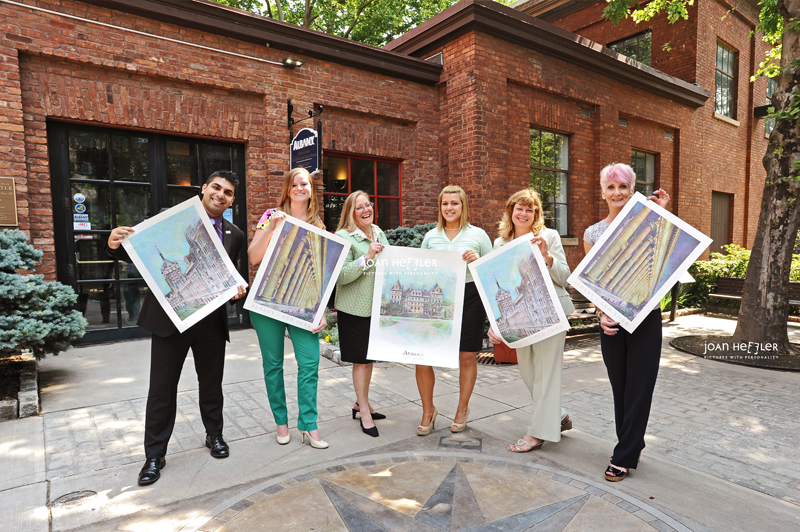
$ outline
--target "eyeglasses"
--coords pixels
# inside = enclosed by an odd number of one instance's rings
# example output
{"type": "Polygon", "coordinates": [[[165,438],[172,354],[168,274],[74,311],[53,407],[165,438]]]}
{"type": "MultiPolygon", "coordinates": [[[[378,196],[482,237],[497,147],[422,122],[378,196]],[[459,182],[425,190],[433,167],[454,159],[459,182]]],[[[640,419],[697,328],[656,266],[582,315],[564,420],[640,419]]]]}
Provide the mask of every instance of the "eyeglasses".
{"type": "Polygon", "coordinates": [[[355,212],[362,212],[366,209],[371,209],[373,208],[373,204],[371,203],[366,203],[368,204],[364,204],[355,208],[355,212]]]}

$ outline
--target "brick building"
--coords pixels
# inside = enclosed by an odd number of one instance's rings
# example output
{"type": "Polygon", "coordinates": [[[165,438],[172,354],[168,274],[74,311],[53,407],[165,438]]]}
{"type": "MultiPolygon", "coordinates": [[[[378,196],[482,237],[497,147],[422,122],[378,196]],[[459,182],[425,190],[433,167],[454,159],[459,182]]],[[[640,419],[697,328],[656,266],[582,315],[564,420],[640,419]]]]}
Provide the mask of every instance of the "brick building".
{"type": "MultiPolygon", "coordinates": [[[[196,194],[205,177],[216,169],[234,169],[242,178],[230,217],[250,234],[263,210],[276,204],[288,162],[287,98],[292,100],[297,117],[322,104],[324,162],[322,185],[327,225],[334,227],[342,201],[350,190],[367,189],[377,206],[378,223],[384,228],[435,221],[437,193],[445,183],[459,184],[470,194],[474,221],[493,237],[506,197],[532,182],[546,198],[549,223],[561,232],[571,266],[584,255],[579,242],[585,228],[605,215],[597,177],[601,167],[612,161],[637,161],[643,189],[660,185],[672,195],[671,210],[706,233],[711,232],[711,204],[721,194],[730,207],[728,241],[745,244],[753,239],[764,172],[759,162],[765,147],[763,124],[750,119],[752,106],[766,100],[766,81],[749,84],[744,71],[761,57],[760,44],[746,40],[748,14],[739,9],[718,29],[713,18],[726,10],[725,4],[701,0],[689,22],[663,28],[653,23],[651,68],[600,46],[641,32],[641,28],[609,26],[598,18],[602,4],[555,2],[535,17],[486,0],[460,2],[381,50],[199,0],[0,0],[4,32],[0,37],[0,147],[2,175],[15,178],[19,226],[45,254],[40,272],[77,288],[80,308],[90,321],[89,342],[140,336],[135,320],[144,283],[133,268],[105,260],[102,250],[109,231],[116,225],[132,225],[155,212],[196,194]],[[714,112],[714,46],[718,38],[737,53],[737,106],[732,118],[714,112]],[[675,56],[661,55],[662,31],[668,31],[675,56]],[[297,69],[283,66],[287,57],[306,62],[297,69]]],[[[248,322],[240,305],[229,309],[231,324],[248,322]]],[[[247,273],[244,252],[238,266],[247,273]]],[[[540,3],[520,9],[548,7],[540,3]]]]}

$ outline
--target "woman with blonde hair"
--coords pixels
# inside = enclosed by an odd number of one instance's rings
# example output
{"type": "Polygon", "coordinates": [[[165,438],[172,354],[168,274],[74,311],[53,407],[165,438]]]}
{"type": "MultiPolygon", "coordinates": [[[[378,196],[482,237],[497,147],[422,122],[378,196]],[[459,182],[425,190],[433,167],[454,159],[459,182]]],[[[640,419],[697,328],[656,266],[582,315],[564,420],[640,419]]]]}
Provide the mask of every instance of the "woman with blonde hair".
{"type": "MultiPolygon", "coordinates": [[[[510,452],[526,452],[541,448],[545,441],[559,442],[561,432],[572,428],[572,422],[561,405],[561,383],[563,354],[566,332],[562,332],[534,344],[517,349],[518,366],[522,378],[529,390],[533,405],[530,424],[525,435],[515,443],[507,445],[510,452]]],[[[502,219],[499,223],[499,236],[494,243],[495,250],[523,235],[532,235],[531,242],[539,247],[565,314],[573,313],[574,309],[570,296],[565,289],[570,272],[558,232],[554,230],[545,228],[541,201],[534,189],[528,188],[516,192],[507,200],[502,219]]],[[[495,345],[502,341],[499,332],[490,329],[489,338],[495,345]]]]}
{"type": "Polygon", "coordinates": [[[370,405],[368,395],[374,361],[367,359],[367,354],[373,298],[375,268],[374,259],[389,243],[385,234],[374,222],[374,207],[366,193],[359,190],[349,195],[344,202],[336,235],[349,240],[352,244],[337,281],[336,306],[337,310],[341,356],[342,360],[353,364],[352,375],[356,401],[352,409],[353,420],[359,413],[362,432],[373,437],[380,436],[373,420],[385,419],[385,415],[375,412],[370,405]]]}
{"type": "MultiPolygon", "coordinates": [[[[458,185],[448,185],[440,192],[438,200],[439,208],[437,228],[433,229],[426,234],[421,245],[421,249],[461,251],[463,260],[469,263],[491,252],[491,242],[487,234],[480,228],[470,225],[469,209],[466,193],[458,185]]],[[[486,315],[476,287],[470,273],[467,268],[459,353],[459,401],[451,428],[452,432],[463,432],[466,428],[469,412],[469,402],[477,377],[477,353],[482,347],[483,334],[486,315]]],[[[435,382],[435,373],[431,366],[416,365],[416,379],[423,407],[422,421],[417,430],[417,434],[421,436],[428,435],[435,426],[435,420],[438,412],[433,403],[433,393],[435,382]]]]}
{"type": "MultiPolygon", "coordinates": [[[[653,393],[659,369],[662,339],[662,323],[660,309],[656,307],[632,333],[620,328],[618,322],[601,312],[600,317],[602,354],[613,393],[616,431],[618,440],[605,473],[606,480],[614,482],[620,481],[626,477],[630,469],[636,469],[642,451],[645,446],[644,438],[648,422],[653,393]]],[[[584,236],[584,248],[587,254],[621,211],[634,194],[636,177],[632,168],[626,164],[614,163],[603,168],[600,174],[601,196],[608,206],[609,213],[606,218],[586,229],[584,236]]],[[[662,189],[658,189],[648,198],[664,208],[669,201],[669,195],[662,189]]]]}
{"type": "MultiPolygon", "coordinates": [[[[277,443],[288,444],[291,438],[288,427],[288,415],[283,374],[284,354],[284,334],[287,328],[294,348],[298,369],[297,381],[299,414],[297,426],[301,433],[303,442],[308,435],[311,446],[315,448],[327,448],[329,444],[320,438],[317,426],[317,390],[320,353],[318,333],[327,325],[325,317],[316,329],[308,331],[251,311],[250,317],[257,334],[262,354],[262,363],[269,402],[277,427],[277,443]]],[[[319,215],[319,208],[312,176],[304,168],[296,168],[287,173],[278,209],[268,209],[260,219],[248,251],[248,258],[251,265],[256,266],[261,263],[278,221],[284,219],[288,214],[321,229],[325,228],[319,215]]]]}

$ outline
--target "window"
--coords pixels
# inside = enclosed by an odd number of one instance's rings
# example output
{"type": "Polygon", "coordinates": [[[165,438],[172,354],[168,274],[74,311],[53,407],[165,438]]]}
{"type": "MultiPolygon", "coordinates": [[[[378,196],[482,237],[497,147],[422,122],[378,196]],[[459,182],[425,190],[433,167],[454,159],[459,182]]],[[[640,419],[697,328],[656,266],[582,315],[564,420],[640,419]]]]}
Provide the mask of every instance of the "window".
{"type": "Polygon", "coordinates": [[[652,195],[655,185],[655,172],[656,158],[655,154],[635,150],[631,150],[631,165],[636,175],[636,179],[635,190],[647,196],[652,195]]]}
{"type": "Polygon", "coordinates": [[[569,154],[569,137],[559,134],[531,128],[530,133],[530,184],[539,194],[543,204],[543,214],[546,227],[558,230],[560,235],[567,235],[567,185],[569,154]]]}
{"type": "Polygon", "coordinates": [[[328,230],[335,231],[339,221],[344,201],[351,192],[361,190],[368,194],[375,207],[376,224],[384,230],[398,227],[402,224],[401,207],[401,172],[400,163],[390,161],[360,158],[343,155],[324,155],[323,160],[323,193],[325,224],[328,230]]]}
{"type": "MultiPolygon", "coordinates": [[[[778,80],[775,78],[768,78],[766,105],[772,106],[771,98],[777,90],[778,86],[778,80]]],[[[766,135],[771,134],[775,127],[776,118],[767,118],[765,122],[765,131],[766,135]]]]}
{"type": "MultiPolygon", "coordinates": [[[[112,228],[120,226],[132,226],[168,207],[197,196],[207,176],[218,170],[232,170],[238,173],[240,181],[233,207],[224,216],[240,227],[246,227],[243,146],[203,140],[57,123],[48,124],[57,264],[59,281],[72,285],[78,295],[77,308],[88,321],[87,334],[82,343],[109,341],[146,335],[136,325],[142,302],[148,288],[142,276],[132,264],[109,259],[103,251],[112,228]]],[[[228,304],[229,325],[238,325],[242,306],[228,304]]],[[[246,265],[243,255],[238,262],[246,265]]]]}
{"type": "Polygon", "coordinates": [[[616,42],[608,44],[608,48],[620,54],[624,55],[648,66],[651,66],[652,31],[646,31],[646,32],[638,34],[616,42]]]}
{"type": "Polygon", "coordinates": [[[737,52],[718,40],[717,44],[715,80],[715,112],[733,119],[736,119],[736,96],[737,58],[737,52]]]}

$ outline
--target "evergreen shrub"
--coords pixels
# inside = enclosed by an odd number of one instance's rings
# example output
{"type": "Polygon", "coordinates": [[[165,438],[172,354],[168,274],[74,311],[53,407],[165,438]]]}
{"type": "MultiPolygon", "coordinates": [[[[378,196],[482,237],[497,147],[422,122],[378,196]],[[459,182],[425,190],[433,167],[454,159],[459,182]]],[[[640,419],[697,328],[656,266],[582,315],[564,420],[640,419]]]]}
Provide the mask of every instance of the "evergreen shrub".
{"type": "Polygon", "coordinates": [[[71,347],[73,342],[83,337],[87,322],[80,312],[74,309],[77,296],[72,288],[57,282],[48,282],[40,275],[30,273],[43,254],[28,243],[28,236],[21,231],[14,229],[0,231],[0,358],[18,354],[24,350],[30,350],[38,359],[49,353],[56,354],[71,347]]]}
{"type": "Polygon", "coordinates": [[[426,233],[438,225],[435,223],[428,223],[415,226],[411,228],[405,227],[400,227],[393,229],[386,230],[385,233],[390,245],[406,247],[419,248],[426,233]]]}

